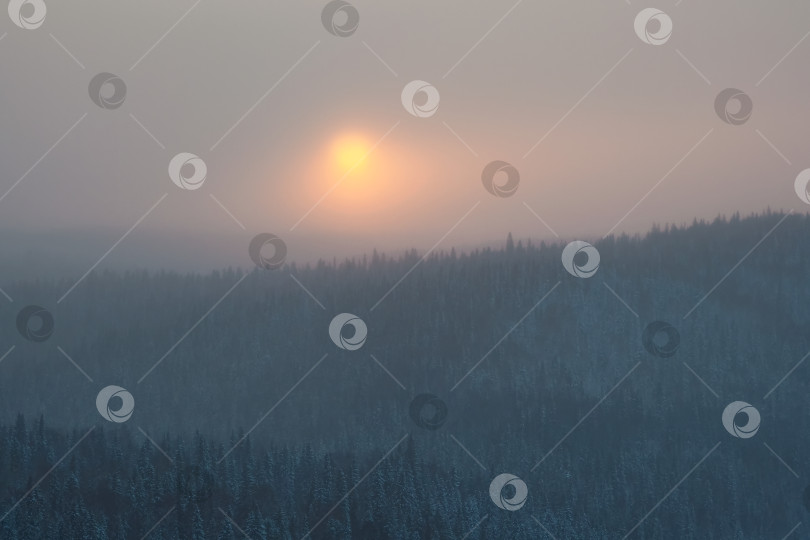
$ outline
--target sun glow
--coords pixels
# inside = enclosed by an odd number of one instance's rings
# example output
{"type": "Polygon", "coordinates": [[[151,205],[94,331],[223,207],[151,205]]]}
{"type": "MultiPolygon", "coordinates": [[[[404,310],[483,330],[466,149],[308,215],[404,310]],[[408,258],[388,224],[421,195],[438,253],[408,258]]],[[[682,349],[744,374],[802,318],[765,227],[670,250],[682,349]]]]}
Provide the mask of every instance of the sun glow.
{"type": "Polygon", "coordinates": [[[351,208],[354,212],[380,202],[380,198],[386,190],[390,182],[391,156],[381,149],[374,146],[367,137],[353,132],[345,132],[336,136],[330,143],[324,171],[325,177],[337,187],[329,197],[336,203],[345,208],[351,208]]]}
{"type": "Polygon", "coordinates": [[[340,170],[344,174],[350,171],[354,173],[366,168],[372,146],[361,136],[352,134],[339,136],[332,145],[332,153],[335,164],[340,170]]]}
{"type": "MultiPolygon", "coordinates": [[[[435,180],[423,157],[393,137],[380,140],[382,130],[362,131],[351,129],[341,129],[328,134],[322,140],[311,142],[311,152],[297,163],[305,165],[293,172],[302,182],[291,182],[290,200],[298,207],[296,213],[312,212],[304,222],[309,226],[343,233],[369,231],[379,233],[384,230],[398,229],[414,212],[413,203],[431,189],[428,183],[435,180]]],[[[423,203],[419,211],[425,211],[423,203]]]]}

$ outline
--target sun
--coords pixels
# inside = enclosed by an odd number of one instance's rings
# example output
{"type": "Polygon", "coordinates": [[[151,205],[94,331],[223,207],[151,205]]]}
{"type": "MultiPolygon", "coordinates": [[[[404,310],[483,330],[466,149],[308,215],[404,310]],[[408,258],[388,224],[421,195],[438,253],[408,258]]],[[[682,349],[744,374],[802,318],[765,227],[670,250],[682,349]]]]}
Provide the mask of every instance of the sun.
{"type": "Polygon", "coordinates": [[[364,137],[354,134],[346,134],[338,137],[332,144],[332,157],[334,165],[339,169],[341,173],[358,172],[366,167],[371,148],[370,144],[364,137]]]}
{"type": "Polygon", "coordinates": [[[433,190],[435,179],[421,150],[394,138],[380,139],[379,132],[352,126],[339,126],[316,141],[310,141],[296,168],[289,173],[302,181],[290,183],[289,200],[299,204],[302,212],[311,211],[312,216],[309,222],[321,229],[331,232],[368,232],[373,230],[375,235],[384,230],[391,230],[401,234],[401,224],[411,219],[415,204],[424,197],[425,190],[433,190]]]}

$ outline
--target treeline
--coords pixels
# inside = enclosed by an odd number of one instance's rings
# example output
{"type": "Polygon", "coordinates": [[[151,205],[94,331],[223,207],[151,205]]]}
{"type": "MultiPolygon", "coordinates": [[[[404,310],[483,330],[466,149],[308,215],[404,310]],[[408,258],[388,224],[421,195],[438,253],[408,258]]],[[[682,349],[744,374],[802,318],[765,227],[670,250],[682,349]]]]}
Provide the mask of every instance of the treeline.
{"type": "MultiPolygon", "coordinates": [[[[161,517],[172,468],[139,430],[151,437],[178,463],[201,465],[193,452],[201,440],[216,464],[249,429],[257,464],[282,446],[295,464],[312,454],[310,474],[289,468],[295,488],[271,483],[254,508],[232,492],[219,492],[218,506],[199,511],[207,536],[215,538],[225,521],[219,506],[242,525],[259,510],[269,538],[275,538],[271,525],[295,537],[311,526],[354,485],[353,468],[362,476],[407,433],[409,437],[346,499],[348,518],[339,506],[314,534],[328,535],[328,523],[349,525],[354,538],[459,538],[484,518],[469,538],[542,538],[533,514],[558,538],[614,538],[623,536],[720,441],[720,445],[633,533],[640,538],[781,538],[805,516],[806,449],[810,443],[807,364],[802,364],[776,387],[810,350],[810,223],[808,216],[769,214],[657,229],[642,237],[611,237],[594,243],[602,259],[595,277],[581,280],[567,273],[559,260],[565,242],[535,245],[509,241],[504,249],[434,253],[421,262],[415,251],[397,259],[376,254],[364,259],[269,271],[230,270],[203,276],[166,273],[93,273],[60,304],[55,301],[73,284],[72,280],[18,283],[3,287],[16,301],[0,305],[0,354],[15,346],[0,364],[0,410],[10,426],[18,411],[33,419],[43,414],[58,431],[53,448],[67,448],[94,424],[97,428],[76,448],[76,456],[121,441],[122,479],[133,481],[137,456],[146,456],[160,478],[149,495],[158,503],[124,538],[161,517]],[[502,511],[488,499],[489,481],[504,471],[519,476],[530,488],[527,504],[517,512],[502,511]],[[101,387],[115,384],[133,394],[136,408],[128,422],[112,425],[98,414],[94,401],[101,387]],[[760,430],[752,439],[735,439],[724,428],[720,417],[727,404],[740,400],[754,405],[763,417],[760,430]],[[54,335],[38,344],[21,338],[14,324],[19,308],[36,303],[53,312],[54,335]],[[327,333],[333,316],[346,312],[360,316],[368,326],[368,339],[359,351],[340,350],[327,333]],[[650,355],[641,338],[652,321],[665,321],[676,329],[681,341],[671,358],[650,355]],[[419,427],[408,410],[416,395],[432,393],[446,406],[447,418],[436,431],[419,427]],[[369,511],[377,473],[386,475],[381,515],[369,511]],[[409,466],[418,489],[415,501],[392,487],[405,485],[409,466]],[[332,462],[334,487],[319,487],[327,458],[332,462]],[[290,488],[297,491],[282,521],[276,515],[290,488]],[[433,516],[443,523],[429,532],[418,521],[433,516]],[[365,522],[389,529],[363,537],[365,522]],[[85,370],[92,383],[65,356],[85,370]]],[[[9,508],[41,470],[17,463],[24,476],[0,480],[5,490],[2,508],[9,508]]],[[[108,532],[120,510],[106,514],[87,498],[85,507],[108,532]]],[[[69,468],[67,460],[39,488],[42,497],[69,468]]],[[[217,468],[236,460],[249,461],[244,441],[217,468]]],[[[222,484],[228,474],[215,467],[209,471],[222,484]]],[[[54,450],[42,463],[51,464],[62,455],[54,450]]],[[[10,427],[2,444],[14,445],[10,427]]]]}
{"type": "MultiPolygon", "coordinates": [[[[147,534],[150,539],[229,539],[249,537],[255,539],[329,539],[460,538],[474,529],[491,505],[485,490],[471,488],[471,475],[452,468],[441,469],[418,454],[414,439],[406,440],[360,484],[373,462],[346,454],[317,454],[309,445],[296,450],[274,446],[260,451],[253,448],[249,441],[220,462],[216,458],[225,449],[197,434],[187,442],[165,439],[158,450],[145,440],[136,441],[125,431],[94,429],[42,483],[31,490],[32,482],[48,472],[52,463],[85,434],[75,430],[69,434],[48,429],[40,417],[30,429],[21,415],[12,426],[0,426],[0,465],[3,514],[0,523],[0,537],[11,540],[140,538],[147,534]]],[[[526,515],[522,520],[499,521],[497,534],[521,539],[538,538],[544,529],[526,515]]],[[[482,523],[479,527],[491,537],[496,529],[482,523]]]]}

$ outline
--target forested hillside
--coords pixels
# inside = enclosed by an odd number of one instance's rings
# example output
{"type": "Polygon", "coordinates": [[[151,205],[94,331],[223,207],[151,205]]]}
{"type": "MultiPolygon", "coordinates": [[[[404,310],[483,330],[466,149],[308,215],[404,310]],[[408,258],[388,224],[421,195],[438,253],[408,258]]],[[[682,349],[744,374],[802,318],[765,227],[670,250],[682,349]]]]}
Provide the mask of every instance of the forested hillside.
{"type": "Polygon", "coordinates": [[[266,271],[229,270],[208,275],[92,273],[63,303],[56,302],[75,280],[15,283],[2,286],[15,301],[0,305],[0,369],[0,512],[1,538],[140,538],[165,516],[148,538],[240,538],[276,538],[341,538],[600,538],[782,538],[808,515],[803,500],[809,476],[808,366],[801,362],[810,348],[810,218],[770,213],[595,241],[602,263],[593,278],[574,278],[560,263],[565,242],[535,245],[508,241],[506,248],[391,258],[376,253],[364,259],[266,271]],[[107,422],[96,409],[96,395],[107,385],[119,385],[134,395],[135,413],[124,423],[107,422]],[[329,338],[329,322],[339,313],[354,313],[368,325],[368,339],[358,350],[342,350],[329,338]],[[529,488],[525,506],[510,513],[490,500],[489,483],[500,473],[516,474],[529,488]],[[725,407],[736,400],[755,406],[762,425],[752,438],[733,437],[720,420],[725,407]],[[20,308],[41,305],[53,314],[54,333],[40,342],[23,339],[14,323],[20,308]],[[664,355],[644,340],[645,328],[658,320],[672,326],[678,339],[664,355]],[[77,442],[75,449],[15,508],[14,504],[77,442]]]}

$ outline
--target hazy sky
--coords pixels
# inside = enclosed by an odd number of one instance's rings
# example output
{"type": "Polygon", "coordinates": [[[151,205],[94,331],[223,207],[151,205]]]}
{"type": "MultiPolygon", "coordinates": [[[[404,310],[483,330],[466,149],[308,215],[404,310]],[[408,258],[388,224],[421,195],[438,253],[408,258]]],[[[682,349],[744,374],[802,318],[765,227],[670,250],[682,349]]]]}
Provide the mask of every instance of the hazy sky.
{"type": "Polygon", "coordinates": [[[355,34],[336,38],[321,25],[325,1],[202,0],[118,2],[47,0],[47,17],[40,28],[26,31],[0,16],[3,120],[0,135],[0,246],[4,269],[85,271],[161,200],[99,266],[204,269],[228,265],[248,267],[247,243],[256,233],[271,232],[286,240],[290,260],[302,261],[408,248],[465,247],[501,242],[509,231],[520,238],[555,239],[530,208],[562,238],[600,238],[608,232],[641,232],[654,224],[772,209],[806,210],[792,188],[797,173],[810,166],[807,91],[810,86],[810,38],[810,4],[804,0],[773,3],[733,0],[661,2],[654,5],[672,18],[674,32],[664,45],[645,44],[634,32],[634,18],[647,5],[634,0],[489,2],[464,0],[352,1],[361,18],[355,34]],[[182,151],[202,157],[209,172],[202,188],[187,192],[174,185],[167,174],[171,158],[182,151]],[[413,116],[401,105],[401,90],[414,79],[431,83],[440,93],[439,111],[426,119],[413,116]],[[727,125],[714,113],[715,96],[729,86],[747,92],[755,108],[744,125],[727,125]],[[515,195],[500,199],[484,190],[480,173],[493,160],[507,161],[521,173],[515,195]],[[112,72],[127,84],[122,107],[106,111],[89,99],[88,83],[99,72],[112,72]],[[379,143],[364,163],[337,185],[352,158],[379,143]]]}

